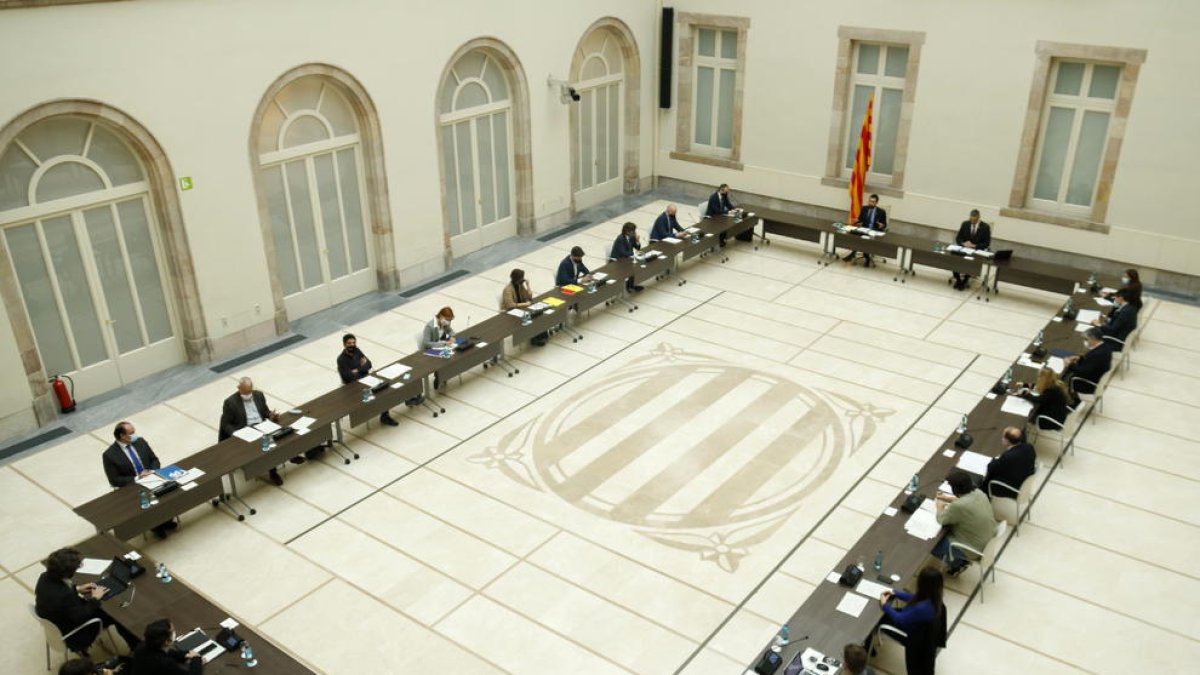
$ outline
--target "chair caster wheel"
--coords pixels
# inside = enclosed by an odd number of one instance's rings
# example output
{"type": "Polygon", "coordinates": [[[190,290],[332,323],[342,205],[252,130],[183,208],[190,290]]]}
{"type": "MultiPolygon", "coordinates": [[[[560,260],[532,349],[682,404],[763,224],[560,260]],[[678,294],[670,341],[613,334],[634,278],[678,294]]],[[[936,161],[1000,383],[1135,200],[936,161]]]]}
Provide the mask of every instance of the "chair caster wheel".
{"type": "Polygon", "coordinates": [[[349,465],[351,460],[347,458],[343,460],[345,465],[349,465]]]}
{"type": "Polygon", "coordinates": [[[240,513],[237,517],[237,519],[239,522],[243,522],[245,520],[245,516],[241,514],[240,513]]]}
{"type": "Polygon", "coordinates": [[[514,369],[514,373],[517,374],[521,373],[520,372],[520,370],[518,369],[514,369]]]}
{"type": "Polygon", "coordinates": [[[354,453],[352,457],[356,460],[360,459],[360,455],[358,453],[354,453]]]}
{"type": "Polygon", "coordinates": [[[217,499],[213,499],[209,501],[212,507],[217,508],[219,507],[219,502],[217,499]]]}
{"type": "Polygon", "coordinates": [[[441,408],[439,412],[444,414],[447,411],[443,408],[441,408]]]}
{"type": "Polygon", "coordinates": [[[431,415],[435,418],[437,418],[439,414],[440,413],[435,412],[431,415]]]}
{"type": "Polygon", "coordinates": [[[252,515],[256,515],[257,513],[256,509],[250,509],[249,514],[252,515]]]}
{"type": "Polygon", "coordinates": [[[511,373],[507,373],[507,377],[511,378],[512,376],[513,378],[513,373],[509,372],[511,373]]]}

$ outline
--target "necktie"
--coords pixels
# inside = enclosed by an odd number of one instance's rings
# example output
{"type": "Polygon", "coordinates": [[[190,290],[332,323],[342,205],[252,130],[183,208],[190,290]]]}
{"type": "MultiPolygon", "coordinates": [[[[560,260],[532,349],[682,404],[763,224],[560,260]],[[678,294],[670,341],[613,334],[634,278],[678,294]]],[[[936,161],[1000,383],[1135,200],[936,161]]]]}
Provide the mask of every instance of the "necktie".
{"type": "Polygon", "coordinates": [[[976,235],[977,229],[977,224],[973,224],[971,228],[971,235],[972,241],[976,235]]]}
{"type": "Polygon", "coordinates": [[[144,467],[132,445],[126,445],[125,449],[132,463],[136,473],[139,475],[144,471],[144,467]]]}
{"type": "Polygon", "coordinates": [[[873,206],[869,210],[868,226],[873,228],[874,222],[875,210],[873,206]]]}

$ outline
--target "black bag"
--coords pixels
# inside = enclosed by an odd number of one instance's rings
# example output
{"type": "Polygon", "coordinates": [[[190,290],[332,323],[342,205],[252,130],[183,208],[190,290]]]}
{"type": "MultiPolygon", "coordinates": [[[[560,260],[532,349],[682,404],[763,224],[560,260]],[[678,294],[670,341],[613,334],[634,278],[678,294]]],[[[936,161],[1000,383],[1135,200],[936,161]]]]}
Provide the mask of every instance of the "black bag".
{"type": "Polygon", "coordinates": [[[781,654],[769,649],[754,667],[753,671],[759,675],[772,675],[782,663],[782,659],[781,654]]]}
{"type": "Polygon", "coordinates": [[[863,572],[856,564],[850,564],[844,570],[839,580],[839,584],[852,588],[856,586],[863,576],[863,572]]]}
{"type": "Polygon", "coordinates": [[[917,510],[924,501],[924,497],[918,493],[912,493],[905,501],[900,508],[901,511],[907,514],[912,514],[917,510]]]}

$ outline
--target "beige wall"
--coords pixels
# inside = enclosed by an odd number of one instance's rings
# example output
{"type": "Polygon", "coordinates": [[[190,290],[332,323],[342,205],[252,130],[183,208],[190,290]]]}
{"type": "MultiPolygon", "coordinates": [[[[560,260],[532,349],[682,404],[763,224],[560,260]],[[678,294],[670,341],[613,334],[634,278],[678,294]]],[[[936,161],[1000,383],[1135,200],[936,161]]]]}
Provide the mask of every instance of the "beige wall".
{"type": "MultiPolygon", "coordinates": [[[[642,83],[656,83],[657,8],[644,0],[600,0],[584,3],[447,1],[422,3],[361,0],[142,0],[0,11],[0,127],[33,106],[55,99],[94,99],[125,112],[156,136],[176,176],[193,176],[195,188],[179,195],[195,267],[205,325],[219,355],[274,334],[271,299],[248,147],[251,119],[267,87],[286,71],[304,63],[321,62],[340,67],[362,83],[379,113],[397,264],[402,285],[411,285],[444,269],[445,243],[435,129],[435,93],[448,59],[465,41],[488,35],[506,43],[519,58],[529,84],[535,221],[541,229],[567,221],[570,214],[568,108],[558,101],[558,91],[545,86],[547,75],[566,78],[578,40],[595,20],[612,15],[630,26],[642,55],[642,83]]],[[[0,426],[28,427],[30,396],[6,319],[0,322],[0,426]]],[[[642,85],[640,175],[652,175],[655,88],[642,85]]]]}
{"type": "MultiPolygon", "coordinates": [[[[827,151],[839,26],[924,32],[902,197],[883,197],[893,218],[946,228],[955,227],[976,206],[997,226],[997,238],[1200,276],[1200,222],[1179,215],[1191,189],[1200,183],[1200,140],[1195,121],[1200,92],[1193,84],[1200,69],[1200,55],[1189,42],[1200,25],[1200,3],[1167,0],[1071,2],[1009,1],[866,0],[852,3],[778,0],[732,3],[725,0],[681,0],[673,4],[680,11],[749,17],[741,172],[670,159],[665,143],[658,148],[658,174],[709,185],[727,181],[738,189],[821,206],[849,208],[845,189],[821,185],[827,151]],[[1034,70],[1035,46],[1038,40],[1144,49],[1148,52],[1136,88],[1106,219],[1110,232],[1102,234],[997,215],[1008,204],[1034,70]]],[[[660,138],[674,138],[674,112],[661,118],[660,138]]]]}

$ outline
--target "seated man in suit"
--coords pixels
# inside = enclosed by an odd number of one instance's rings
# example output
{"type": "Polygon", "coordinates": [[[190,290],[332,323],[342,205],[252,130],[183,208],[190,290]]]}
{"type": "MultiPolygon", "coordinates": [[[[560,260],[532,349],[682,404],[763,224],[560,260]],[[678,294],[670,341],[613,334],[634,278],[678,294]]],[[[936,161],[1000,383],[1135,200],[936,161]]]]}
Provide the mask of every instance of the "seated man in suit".
{"type": "MultiPolygon", "coordinates": [[[[136,433],[134,425],[126,420],[116,424],[113,433],[115,441],[102,454],[103,467],[108,481],[113,488],[119,488],[134,482],[138,478],[151,475],[161,467],[160,461],[146,440],[136,433]]],[[[171,520],[154,527],[151,531],[159,538],[166,538],[168,530],[177,529],[177,523],[171,520]]]]}
{"type": "MultiPolygon", "coordinates": [[[[1133,292],[1126,288],[1122,288],[1117,291],[1114,298],[1115,306],[1110,314],[1106,317],[1101,317],[1093,320],[1092,325],[1098,327],[1104,337],[1114,337],[1123,343],[1137,326],[1138,307],[1132,302],[1133,292]]],[[[1113,343],[1115,351],[1122,351],[1123,344],[1113,343]]]]}
{"type": "MultiPolygon", "coordinates": [[[[279,414],[268,407],[263,393],[256,390],[250,377],[242,377],[237,386],[237,391],[224,400],[219,427],[218,440],[224,440],[232,436],[235,431],[247,426],[253,426],[266,420],[277,421],[279,414]]],[[[268,471],[268,480],[276,486],[282,486],[283,480],[275,467],[268,471]]],[[[290,459],[291,464],[304,464],[305,457],[298,456],[290,459]]],[[[314,448],[304,454],[314,458],[320,451],[314,448]]]]}
{"type": "Polygon", "coordinates": [[[677,207],[673,204],[669,204],[663,213],[658,216],[653,225],[649,238],[650,242],[661,241],[665,239],[674,237],[678,234],[683,232],[685,228],[679,225],[676,217],[677,207]]]}
{"type": "MultiPolygon", "coordinates": [[[[870,194],[868,204],[860,209],[858,216],[852,225],[878,231],[885,231],[888,227],[886,210],[878,206],[879,198],[877,194],[870,194]]],[[[873,268],[874,264],[870,254],[863,254],[864,266],[873,268]]],[[[841,260],[852,263],[858,251],[852,250],[841,260]]]]}
{"type": "MultiPolygon", "coordinates": [[[[635,250],[641,250],[640,239],[637,234],[635,224],[627,221],[622,227],[621,234],[615,239],[610,252],[610,260],[620,260],[633,257],[635,250]]],[[[627,290],[638,292],[643,290],[642,286],[634,284],[633,277],[628,277],[625,282],[627,290]]]]}
{"type": "MultiPolygon", "coordinates": [[[[955,238],[955,244],[968,249],[983,251],[989,250],[990,245],[990,227],[987,223],[980,220],[980,212],[976,209],[971,209],[968,221],[963,221],[955,238]]],[[[969,283],[970,275],[953,272],[953,285],[956,290],[964,290],[969,283]]]]}
{"type": "MultiPolygon", "coordinates": [[[[53,623],[65,636],[92,619],[99,618],[103,627],[115,625],[119,633],[132,650],[139,644],[138,638],[112,619],[101,607],[101,599],[108,590],[94,583],[75,585],[71,580],[83,562],[83,557],[76,549],[64,548],[52,552],[43,563],[46,569],[38,578],[35,588],[35,611],[38,616],[53,623]]],[[[65,639],[66,648],[85,656],[88,649],[99,635],[101,628],[97,626],[76,632],[65,639]]]]}
{"type": "Polygon", "coordinates": [[[131,675],[202,675],[204,665],[202,657],[194,651],[185,653],[175,647],[176,634],[173,624],[167,619],[159,619],[148,624],[145,629],[143,643],[133,652],[131,664],[131,675]]]}
{"type": "Polygon", "coordinates": [[[579,283],[584,285],[592,280],[591,272],[583,262],[584,252],[580,246],[573,246],[569,255],[561,261],[556,273],[555,285],[560,287],[566,285],[579,283]]]}
{"type": "Polygon", "coordinates": [[[97,667],[89,657],[71,659],[63,663],[57,672],[57,675],[116,675],[117,671],[107,668],[97,667]]]}
{"type": "Polygon", "coordinates": [[[1011,498],[1015,499],[1023,482],[1034,474],[1036,469],[1036,453],[1034,447],[1027,442],[1024,431],[1016,427],[1006,427],[1002,435],[1002,441],[1005,448],[1004,452],[989,463],[981,485],[982,490],[993,497],[1011,498]],[[994,480],[1001,482],[1016,489],[1012,490],[998,485],[989,488],[989,483],[994,480]]]}
{"type": "MultiPolygon", "coordinates": [[[[372,363],[357,346],[356,336],[348,333],[342,337],[343,350],[339,355],[336,362],[340,377],[344,385],[370,374],[373,368],[372,363]]],[[[380,416],[380,422],[389,426],[397,426],[398,422],[390,416],[389,411],[385,410],[380,416]]]]}
{"type": "Polygon", "coordinates": [[[1104,340],[1100,328],[1090,326],[1084,334],[1084,343],[1088,350],[1081,354],[1068,357],[1064,360],[1065,366],[1062,379],[1069,387],[1075,396],[1074,404],[1078,403],[1078,393],[1089,394],[1094,393],[1096,384],[1111,367],[1113,350],[1113,343],[1104,340]]]}
{"type": "Polygon", "coordinates": [[[736,209],[736,208],[729,195],[730,189],[727,183],[722,183],[716,191],[709,198],[705,216],[715,216],[724,215],[736,209]]]}

